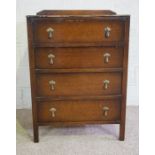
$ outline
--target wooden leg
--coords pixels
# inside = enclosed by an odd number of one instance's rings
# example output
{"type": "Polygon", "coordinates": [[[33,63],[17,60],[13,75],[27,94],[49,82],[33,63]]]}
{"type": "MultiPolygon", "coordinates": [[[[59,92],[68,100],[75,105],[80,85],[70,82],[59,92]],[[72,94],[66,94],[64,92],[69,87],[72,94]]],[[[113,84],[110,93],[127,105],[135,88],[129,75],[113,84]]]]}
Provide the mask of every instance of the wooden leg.
{"type": "Polygon", "coordinates": [[[34,141],[35,143],[39,142],[39,129],[38,125],[34,125],[33,129],[34,137],[34,141]]]}
{"type": "Polygon", "coordinates": [[[120,126],[120,130],[119,128],[120,132],[119,135],[119,139],[120,141],[124,141],[125,137],[125,123],[121,123],[120,126]]]}

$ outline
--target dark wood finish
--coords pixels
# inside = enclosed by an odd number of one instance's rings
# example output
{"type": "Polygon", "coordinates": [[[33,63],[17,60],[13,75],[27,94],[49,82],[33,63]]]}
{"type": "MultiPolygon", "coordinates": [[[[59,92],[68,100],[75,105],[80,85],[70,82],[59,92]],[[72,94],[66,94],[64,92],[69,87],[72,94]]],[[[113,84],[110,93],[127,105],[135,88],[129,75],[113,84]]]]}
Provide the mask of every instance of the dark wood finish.
{"type": "Polygon", "coordinates": [[[53,101],[68,100],[101,100],[114,99],[112,100],[117,99],[121,99],[122,95],[120,94],[118,95],[101,95],[89,96],[91,95],[87,96],[86,95],[84,96],[51,96],[47,97],[46,95],[46,97],[44,96],[40,97],[42,96],[36,97],[36,101],[53,101]]]}
{"type": "Polygon", "coordinates": [[[97,47],[99,48],[93,47],[88,47],[86,48],[37,48],[35,51],[36,64],[36,68],[40,69],[57,68],[65,68],[63,69],[70,68],[111,68],[118,67],[116,68],[123,67],[123,49],[121,48],[111,48],[97,47]],[[53,60],[53,64],[50,64],[51,59],[50,59],[47,57],[51,54],[55,56],[56,57],[51,60],[53,60]],[[110,54],[110,57],[108,58],[108,62],[106,62],[106,54],[110,54]]]}
{"type": "Polygon", "coordinates": [[[99,120],[101,121],[83,121],[77,122],[79,121],[75,122],[68,122],[70,121],[66,122],[53,122],[55,121],[51,122],[44,122],[38,123],[38,125],[43,126],[48,126],[46,125],[50,126],[49,125],[57,127],[63,127],[61,126],[65,127],[70,126],[68,127],[75,126],[80,126],[88,124],[120,124],[120,121],[119,120],[111,121],[103,120],[99,120]]]}
{"type": "Polygon", "coordinates": [[[110,10],[43,10],[39,12],[36,14],[39,15],[47,16],[45,15],[50,16],[62,16],[60,17],[65,16],[87,16],[85,15],[89,16],[92,15],[90,16],[95,16],[110,15],[116,15],[116,13],[110,10]]]}
{"type": "Polygon", "coordinates": [[[27,16],[28,37],[30,74],[31,82],[32,108],[34,135],[34,142],[39,142],[38,127],[41,125],[72,125],[95,124],[120,124],[120,134],[119,139],[124,141],[125,133],[126,96],[127,82],[128,54],[129,28],[130,16],[116,15],[113,11],[105,10],[74,10],[76,11],[68,10],[43,10],[35,16],[27,16]],[[111,55],[108,63],[104,63],[103,55],[107,52],[111,55]],[[104,29],[107,27],[111,28],[110,37],[105,37],[104,29]],[[50,27],[54,29],[54,31],[50,40],[46,29],[50,27]],[[49,89],[49,80],[55,80],[54,90],[49,89]],[[49,114],[49,109],[53,107],[56,109],[55,117],[51,117],[51,111],[49,114]],[[49,64],[48,54],[52,53],[54,56],[53,63],[49,64]],[[109,80],[110,82],[107,89],[104,89],[103,80],[109,80]],[[104,117],[103,107],[109,108],[107,117],[104,117]]]}
{"type": "Polygon", "coordinates": [[[121,83],[122,79],[121,76],[123,76],[119,73],[78,73],[72,74],[68,73],[70,74],[41,74],[37,75],[37,96],[58,96],[81,95],[106,95],[112,95],[121,94],[121,83]],[[54,87],[54,90],[52,90],[48,82],[52,80],[54,80],[56,83],[54,87]],[[104,88],[104,80],[109,80],[110,82],[107,89],[104,88]]]}
{"type": "Polygon", "coordinates": [[[126,105],[127,89],[127,85],[128,69],[128,54],[129,38],[129,31],[130,21],[130,17],[128,17],[126,18],[125,27],[125,39],[124,54],[123,67],[124,73],[123,71],[122,87],[122,97],[121,112],[121,117],[120,130],[120,134],[119,138],[120,140],[124,140],[125,138],[125,126],[126,110],[126,105]]]}
{"type": "Polygon", "coordinates": [[[108,21],[83,21],[79,22],[78,20],[73,22],[74,21],[69,21],[55,22],[48,20],[45,21],[41,19],[39,20],[37,20],[34,26],[34,38],[35,42],[43,42],[41,43],[48,42],[67,42],[72,43],[77,42],[81,43],[82,42],[93,42],[112,41],[121,41],[124,39],[124,35],[123,30],[124,32],[123,26],[123,22],[119,21],[115,21],[115,22],[110,20],[108,21]],[[106,38],[104,33],[104,29],[107,27],[110,27],[111,29],[111,34],[109,38],[106,38]],[[52,28],[54,30],[53,35],[53,36],[50,40],[48,37],[48,32],[46,31],[48,28],[52,28]]]}
{"type": "Polygon", "coordinates": [[[113,100],[103,100],[93,101],[91,100],[79,101],[73,100],[75,101],[60,101],[46,102],[42,102],[38,103],[38,121],[41,122],[72,122],[91,121],[102,121],[100,120],[111,121],[120,120],[120,100],[115,100],[117,99],[113,100]],[[54,107],[56,109],[55,116],[56,117],[52,117],[52,115],[50,111],[49,110],[54,107]],[[104,107],[108,107],[110,109],[109,110],[106,117],[104,114],[104,110],[103,109],[104,107]]]}
{"type": "Polygon", "coordinates": [[[120,47],[124,47],[124,41],[107,41],[109,42],[105,41],[101,41],[103,42],[99,42],[83,43],[66,43],[68,42],[62,43],[55,43],[53,42],[52,44],[48,42],[40,43],[38,43],[34,42],[33,45],[34,49],[36,47],[56,47],[54,48],[58,47],[56,48],[61,47],[113,47],[117,48],[120,47]]]}
{"type": "Polygon", "coordinates": [[[122,72],[123,70],[123,68],[77,68],[79,69],[75,68],[71,69],[70,68],[68,69],[35,69],[36,73],[95,73],[100,72],[98,73],[103,72],[122,72]]]}
{"type": "Polygon", "coordinates": [[[39,137],[38,133],[39,135],[37,120],[37,104],[35,99],[36,93],[36,80],[35,69],[35,65],[34,61],[35,63],[34,48],[32,47],[33,39],[32,41],[33,37],[32,26],[31,19],[30,21],[28,17],[27,19],[27,24],[28,38],[29,54],[29,61],[30,73],[30,77],[31,91],[32,107],[33,124],[33,130],[34,138],[34,142],[38,142],[39,141],[39,137]]]}

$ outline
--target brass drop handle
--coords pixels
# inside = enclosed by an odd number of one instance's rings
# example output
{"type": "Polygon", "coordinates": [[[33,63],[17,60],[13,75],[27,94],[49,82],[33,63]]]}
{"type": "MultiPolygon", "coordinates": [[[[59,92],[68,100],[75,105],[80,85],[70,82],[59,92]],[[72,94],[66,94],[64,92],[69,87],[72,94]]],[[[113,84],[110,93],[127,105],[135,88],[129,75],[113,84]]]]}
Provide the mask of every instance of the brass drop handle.
{"type": "Polygon", "coordinates": [[[111,28],[110,27],[106,27],[104,30],[105,36],[105,38],[109,38],[110,36],[111,28]]]}
{"type": "Polygon", "coordinates": [[[49,64],[52,64],[50,65],[54,64],[53,58],[54,60],[55,56],[55,54],[54,56],[51,52],[48,56],[49,60],[49,64]]]}
{"type": "Polygon", "coordinates": [[[50,27],[46,29],[46,30],[48,34],[48,39],[51,39],[53,35],[54,29],[50,27]]]}
{"type": "Polygon", "coordinates": [[[55,117],[56,108],[52,107],[51,109],[48,110],[52,113],[52,117],[55,117]]]}
{"type": "Polygon", "coordinates": [[[109,57],[110,59],[111,55],[112,54],[106,53],[104,55],[104,62],[107,63],[109,62],[109,57]]]}
{"type": "Polygon", "coordinates": [[[104,89],[108,89],[108,88],[110,81],[109,80],[105,80],[103,81],[104,87],[104,89]]]}
{"type": "Polygon", "coordinates": [[[106,106],[104,106],[103,109],[103,114],[106,118],[108,114],[108,112],[110,108],[106,106]]]}
{"type": "Polygon", "coordinates": [[[54,85],[55,87],[56,82],[54,80],[50,80],[52,81],[49,81],[49,85],[51,90],[53,91],[55,89],[54,85]]]}

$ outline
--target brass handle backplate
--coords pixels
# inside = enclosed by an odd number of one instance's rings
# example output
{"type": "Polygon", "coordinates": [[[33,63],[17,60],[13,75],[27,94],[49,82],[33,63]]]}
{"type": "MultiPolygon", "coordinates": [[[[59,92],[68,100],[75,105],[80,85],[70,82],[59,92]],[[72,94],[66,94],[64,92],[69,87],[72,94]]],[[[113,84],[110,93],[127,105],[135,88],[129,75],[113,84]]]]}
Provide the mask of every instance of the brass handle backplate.
{"type": "Polygon", "coordinates": [[[48,56],[49,60],[49,64],[52,64],[50,65],[54,64],[53,58],[54,60],[55,56],[55,54],[54,56],[51,52],[48,56]]]}
{"type": "Polygon", "coordinates": [[[51,80],[50,82],[49,80],[49,85],[51,90],[53,91],[55,88],[55,84],[57,83],[53,80],[51,80]]]}
{"type": "Polygon", "coordinates": [[[104,61],[105,63],[109,63],[109,59],[111,56],[111,54],[110,53],[106,53],[102,56],[104,56],[104,61]]]}
{"type": "Polygon", "coordinates": [[[104,30],[105,36],[105,38],[109,38],[110,36],[111,28],[110,27],[106,27],[104,30]]]}
{"type": "Polygon", "coordinates": [[[48,39],[51,39],[53,36],[54,29],[50,27],[46,29],[46,30],[48,34],[48,39]]]}
{"type": "Polygon", "coordinates": [[[52,107],[51,109],[48,110],[52,113],[52,117],[55,117],[56,108],[52,107]]]}
{"type": "Polygon", "coordinates": [[[103,82],[104,86],[104,89],[108,89],[108,87],[110,83],[110,81],[108,80],[104,80],[103,82]]]}
{"type": "Polygon", "coordinates": [[[104,106],[103,109],[103,114],[106,118],[108,116],[108,112],[110,108],[106,106],[104,106]]]}

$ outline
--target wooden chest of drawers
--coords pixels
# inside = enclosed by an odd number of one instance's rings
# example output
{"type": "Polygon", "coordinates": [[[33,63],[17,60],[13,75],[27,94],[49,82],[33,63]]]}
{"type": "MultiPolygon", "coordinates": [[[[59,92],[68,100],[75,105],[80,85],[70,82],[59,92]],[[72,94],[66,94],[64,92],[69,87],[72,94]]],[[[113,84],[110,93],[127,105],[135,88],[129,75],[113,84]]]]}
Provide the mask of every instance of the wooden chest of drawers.
{"type": "Polygon", "coordinates": [[[30,75],[31,81],[32,106],[33,116],[34,142],[38,142],[38,128],[42,125],[53,125],[60,124],[64,125],[97,124],[120,124],[120,134],[119,139],[124,141],[125,129],[126,97],[127,79],[128,52],[129,26],[130,17],[127,15],[116,15],[114,12],[106,10],[90,11],[54,11],[46,10],[38,13],[34,16],[27,16],[29,52],[30,75]]]}

